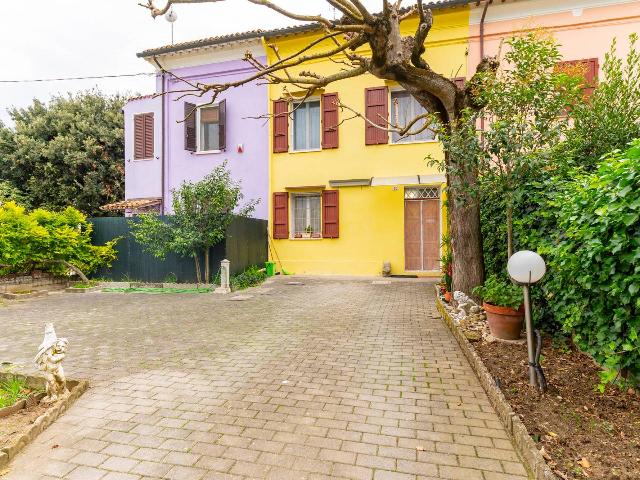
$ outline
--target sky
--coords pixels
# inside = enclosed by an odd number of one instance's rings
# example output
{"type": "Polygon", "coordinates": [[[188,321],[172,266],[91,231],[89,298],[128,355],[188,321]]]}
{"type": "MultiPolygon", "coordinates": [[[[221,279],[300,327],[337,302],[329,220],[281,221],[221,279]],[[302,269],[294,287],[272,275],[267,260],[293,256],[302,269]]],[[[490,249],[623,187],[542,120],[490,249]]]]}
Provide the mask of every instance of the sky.
{"type": "MultiPolygon", "coordinates": [[[[145,61],[136,57],[136,53],[146,49],[171,43],[171,25],[163,18],[152,19],[148,11],[138,5],[139,0],[2,0],[0,12],[0,80],[42,79],[153,72],[153,68],[145,61]]],[[[252,5],[245,0],[227,0],[210,4],[178,5],[174,7],[178,19],[174,25],[175,42],[179,42],[258,28],[264,29],[292,25],[292,21],[264,7],[252,5]]],[[[12,125],[7,109],[13,107],[26,107],[36,98],[45,101],[56,95],[96,88],[106,93],[143,94],[153,92],[155,85],[154,77],[150,75],[128,78],[27,83],[0,83],[0,121],[12,125]]],[[[274,0],[278,5],[300,13],[323,14],[333,18],[332,8],[323,0],[274,0]]],[[[373,11],[381,10],[382,0],[364,0],[364,4],[373,11]]],[[[164,5],[164,0],[156,0],[156,6],[164,5]]]]}

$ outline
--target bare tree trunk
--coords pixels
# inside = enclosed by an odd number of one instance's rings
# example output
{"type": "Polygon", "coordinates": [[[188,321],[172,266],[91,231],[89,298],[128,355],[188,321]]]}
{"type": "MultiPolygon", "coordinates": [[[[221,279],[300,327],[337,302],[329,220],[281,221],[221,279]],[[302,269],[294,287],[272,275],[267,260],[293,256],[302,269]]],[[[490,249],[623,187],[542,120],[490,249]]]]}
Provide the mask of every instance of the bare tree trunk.
{"type": "Polygon", "coordinates": [[[209,284],[210,280],[210,247],[206,247],[204,250],[205,273],[205,284],[209,284]]]}
{"type": "MultiPolygon", "coordinates": [[[[452,291],[461,291],[471,296],[473,288],[484,283],[484,264],[480,223],[480,209],[477,197],[469,194],[469,187],[475,186],[477,182],[477,177],[474,170],[463,167],[453,169],[458,173],[448,175],[449,194],[448,199],[448,212],[452,253],[453,257],[452,272],[452,291]]],[[[455,160],[448,158],[447,162],[455,160]]]]}
{"type": "Polygon", "coordinates": [[[90,281],[89,280],[83,272],[77,267],[66,261],[62,260],[59,261],[65,265],[65,266],[73,271],[80,277],[83,282],[87,283],[90,281]]]}
{"type": "Polygon", "coordinates": [[[508,202],[506,207],[507,225],[507,240],[508,256],[507,261],[513,254],[513,206],[508,202]]]}
{"type": "Polygon", "coordinates": [[[197,253],[194,253],[193,257],[194,259],[195,266],[196,278],[197,284],[203,283],[201,281],[201,275],[200,264],[197,253]]]}

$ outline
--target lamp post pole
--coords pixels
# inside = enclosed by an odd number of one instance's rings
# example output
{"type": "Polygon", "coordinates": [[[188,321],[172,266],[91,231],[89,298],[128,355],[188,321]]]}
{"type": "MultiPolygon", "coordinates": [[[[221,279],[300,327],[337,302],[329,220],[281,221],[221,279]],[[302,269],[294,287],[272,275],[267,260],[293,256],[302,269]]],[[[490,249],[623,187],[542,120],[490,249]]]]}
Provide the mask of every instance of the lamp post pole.
{"type": "Polygon", "coordinates": [[[525,312],[525,319],[527,343],[529,367],[530,385],[536,387],[537,387],[537,382],[535,368],[534,369],[535,357],[532,321],[531,316],[530,293],[530,288],[529,284],[524,284],[523,289],[525,312]]]}

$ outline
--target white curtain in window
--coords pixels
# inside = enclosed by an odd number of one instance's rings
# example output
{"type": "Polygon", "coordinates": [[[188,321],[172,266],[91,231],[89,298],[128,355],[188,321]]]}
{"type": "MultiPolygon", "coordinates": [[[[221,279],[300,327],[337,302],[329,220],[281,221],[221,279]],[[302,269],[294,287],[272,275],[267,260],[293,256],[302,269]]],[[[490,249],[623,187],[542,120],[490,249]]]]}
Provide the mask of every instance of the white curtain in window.
{"type": "MultiPolygon", "coordinates": [[[[427,110],[422,107],[413,96],[406,92],[392,92],[391,97],[391,116],[392,122],[402,126],[406,125],[417,116],[427,113],[427,110]]],[[[399,134],[394,132],[392,138],[393,143],[401,143],[433,140],[436,136],[431,130],[427,129],[416,135],[406,136],[401,138],[399,134]]],[[[414,125],[410,130],[415,130],[421,127],[425,122],[421,120],[414,125]]]]}
{"type": "Polygon", "coordinates": [[[321,201],[320,199],[320,195],[296,195],[294,198],[294,233],[321,233],[320,210],[321,201]]]}
{"type": "Polygon", "coordinates": [[[200,109],[200,145],[199,149],[202,151],[211,151],[219,149],[219,112],[218,107],[209,107],[200,109]]]}
{"type": "Polygon", "coordinates": [[[293,136],[294,150],[311,150],[320,148],[320,101],[309,101],[301,104],[294,105],[295,110],[293,114],[293,136]]]}

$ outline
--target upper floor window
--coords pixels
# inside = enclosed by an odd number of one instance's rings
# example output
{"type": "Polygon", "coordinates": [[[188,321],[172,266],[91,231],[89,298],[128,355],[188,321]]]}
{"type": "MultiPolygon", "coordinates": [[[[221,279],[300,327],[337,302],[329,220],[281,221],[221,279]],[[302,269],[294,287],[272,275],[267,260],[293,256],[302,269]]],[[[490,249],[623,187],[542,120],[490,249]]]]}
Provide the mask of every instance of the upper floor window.
{"type": "MultiPolygon", "coordinates": [[[[426,109],[420,105],[416,99],[409,93],[405,91],[391,91],[391,115],[392,123],[401,126],[406,125],[418,116],[428,113],[426,109]]],[[[406,143],[431,141],[435,140],[435,133],[428,128],[417,134],[405,136],[401,137],[398,133],[392,131],[392,143],[406,143]]],[[[411,130],[419,129],[425,122],[420,119],[411,130]]]]}
{"type": "Polygon", "coordinates": [[[219,114],[219,106],[211,106],[198,109],[198,151],[216,151],[220,149],[219,126],[220,115],[219,114]]]}
{"type": "Polygon", "coordinates": [[[293,151],[315,150],[320,149],[321,143],[321,105],[319,100],[311,100],[293,104],[293,126],[292,130],[293,144],[293,151]]]}
{"type": "Polygon", "coordinates": [[[226,101],[222,100],[221,102],[215,105],[211,105],[203,106],[198,108],[196,104],[186,103],[184,105],[185,118],[184,125],[185,150],[196,152],[215,152],[224,150],[226,147],[226,101]]]}
{"type": "Polygon", "coordinates": [[[154,113],[142,113],[134,115],[134,160],[151,159],[154,155],[154,113]]]}

